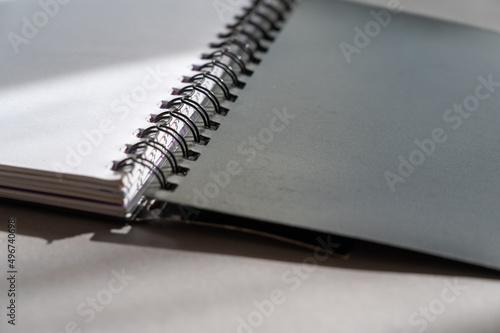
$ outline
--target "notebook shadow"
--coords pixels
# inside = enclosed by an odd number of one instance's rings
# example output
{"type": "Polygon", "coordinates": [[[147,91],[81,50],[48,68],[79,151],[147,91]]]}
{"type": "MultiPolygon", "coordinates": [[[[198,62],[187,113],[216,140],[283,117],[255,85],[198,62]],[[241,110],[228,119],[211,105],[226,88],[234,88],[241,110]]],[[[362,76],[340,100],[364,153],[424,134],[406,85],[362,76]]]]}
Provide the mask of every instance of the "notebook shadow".
{"type": "Polygon", "coordinates": [[[154,221],[133,223],[130,228],[122,228],[128,225],[123,220],[75,213],[10,201],[0,201],[0,208],[0,231],[7,232],[7,219],[16,218],[17,234],[45,239],[50,242],[89,233],[94,233],[89,241],[186,251],[220,254],[295,263],[312,262],[324,267],[331,267],[360,270],[470,277],[489,279],[500,279],[500,272],[464,263],[406,250],[363,241],[355,241],[347,258],[335,255],[329,256],[327,260],[318,260],[313,250],[257,235],[236,231],[169,221],[154,221]]]}

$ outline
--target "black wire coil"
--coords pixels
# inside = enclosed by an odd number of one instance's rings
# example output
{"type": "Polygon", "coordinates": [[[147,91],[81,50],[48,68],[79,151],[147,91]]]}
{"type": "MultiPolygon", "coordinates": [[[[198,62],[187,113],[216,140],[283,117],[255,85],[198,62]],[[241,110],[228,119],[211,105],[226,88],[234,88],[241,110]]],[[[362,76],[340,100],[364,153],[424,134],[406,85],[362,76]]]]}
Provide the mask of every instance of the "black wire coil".
{"type": "Polygon", "coordinates": [[[173,88],[172,95],[179,96],[169,101],[162,101],[160,105],[161,113],[151,116],[149,121],[156,124],[145,129],[139,129],[137,136],[142,140],[132,145],[127,145],[125,151],[128,157],[120,161],[115,161],[112,167],[113,171],[130,172],[139,164],[153,174],[160,184],[160,189],[173,190],[177,185],[168,182],[166,174],[162,169],[163,164],[168,165],[171,174],[184,175],[189,171],[180,165],[179,158],[195,160],[200,154],[189,149],[191,144],[206,144],[210,139],[203,136],[201,129],[216,130],[219,124],[211,120],[210,114],[226,115],[229,109],[220,104],[225,101],[234,102],[238,96],[230,92],[232,88],[243,89],[246,83],[240,80],[241,75],[250,76],[254,72],[248,68],[248,64],[258,64],[262,60],[257,56],[258,52],[265,53],[269,49],[261,41],[274,42],[273,32],[280,30],[288,12],[292,10],[295,0],[253,0],[251,6],[244,9],[243,14],[235,18],[237,22],[226,26],[230,31],[218,35],[221,41],[208,45],[216,50],[207,54],[202,54],[201,59],[211,60],[201,65],[193,65],[193,70],[201,72],[190,77],[183,77],[182,82],[190,84],[180,88],[173,88]],[[157,140],[160,133],[170,136],[179,146],[181,157],[177,150],[173,151],[157,140]],[[175,129],[168,126],[169,122],[176,119],[186,125],[189,135],[184,136],[175,129]],[[146,158],[145,154],[150,148],[161,155],[162,165],[158,165],[146,158]],[[186,106],[198,114],[202,122],[198,124],[188,116],[180,112],[186,106]],[[200,93],[208,101],[205,106],[193,98],[194,93],[200,93]],[[215,85],[212,91],[203,85],[209,81],[215,85]],[[214,72],[222,73],[215,76],[214,72]]]}

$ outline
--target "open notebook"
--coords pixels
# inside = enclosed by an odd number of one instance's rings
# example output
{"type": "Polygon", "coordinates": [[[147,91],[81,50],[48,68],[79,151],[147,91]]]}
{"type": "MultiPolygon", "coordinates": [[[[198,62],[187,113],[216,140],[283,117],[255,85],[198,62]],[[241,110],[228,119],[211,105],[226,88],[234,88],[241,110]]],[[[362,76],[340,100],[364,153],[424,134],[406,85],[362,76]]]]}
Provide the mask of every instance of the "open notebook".
{"type": "MultiPolygon", "coordinates": [[[[137,161],[130,160],[124,150],[126,144],[133,145],[143,140],[137,137],[137,129],[156,125],[147,115],[169,111],[159,109],[158,104],[169,96],[172,88],[180,84],[179,78],[187,74],[194,76],[190,65],[208,63],[213,60],[200,60],[200,54],[209,50],[208,45],[241,10],[240,6],[202,1],[135,2],[91,1],[76,1],[65,5],[55,2],[46,8],[37,1],[2,3],[1,24],[6,38],[1,38],[0,55],[3,66],[1,79],[2,121],[0,125],[4,141],[0,169],[1,196],[124,217],[134,210],[155,169],[166,164],[177,169],[178,151],[186,145],[182,137],[191,135],[193,124],[201,130],[208,122],[214,111],[208,97],[220,97],[219,85],[225,88],[230,83],[231,75],[239,74],[230,59],[222,56],[223,51],[213,55],[216,66],[207,65],[191,83],[199,88],[185,93],[204,113],[191,109],[179,99],[173,102],[170,115],[164,115],[157,123],[163,124],[154,142],[129,148],[137,161]],[[205,97],[206,91],[214,92],[205,97]]],[[[284,11],[279,5],[269,10],[257,5],[253,21],[259,25],[245,27],[251,34],[256,27],[269,30],[266,20],[276,21],[274,10],[284,11]]],[[[246,42],[243,37],[237,37],[231,53],[237,62],[245,62],[246,42]],[[242,50],[235,49],[235,45],[244,45],[242,50]]],[[[186,172],[180,166],[176,172],[186,172]]]]}
{"type": "Polygon", "coordinates": [[[58,15],[15,54],[3,44],[1,56],[7,60],[7,78],[2,78],[3,121],[0,126],[10,145],[2,147],[0,172],[1,196],[111,215],[161,217],[169,215],[167,203],[185,207],[186,217],[203,210],[234,217],[249,218],[266,233],[266,225],[282,225],[374,241],[500,269],[500,250],[496,244],[500,235],[500,180],[498,173],[500,162],[500,36],[495,33],[391,11],[337,1],[311,0],[297,4],[283,0],[252,1],[245,10],[235,9],[233,2],[196,2],[198,15],[182,2],[121,5],[132,9],[113,11],[113,3],[73,2],[66,16],[58,15]],[[238,20],[226,20],[233,9],[238,20]],[[227,31],[213,40],[229,21],[227,31]]]}

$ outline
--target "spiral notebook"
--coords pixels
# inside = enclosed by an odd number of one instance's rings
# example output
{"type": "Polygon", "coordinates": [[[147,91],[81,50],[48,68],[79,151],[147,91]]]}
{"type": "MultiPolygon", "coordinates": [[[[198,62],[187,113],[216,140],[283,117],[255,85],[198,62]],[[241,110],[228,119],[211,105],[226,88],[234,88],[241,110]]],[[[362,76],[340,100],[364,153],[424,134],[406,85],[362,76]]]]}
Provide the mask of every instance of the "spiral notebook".
{"type": "MultiPolygon", "coordinates": [[[[198,214],[211,214],[231,225],[280,235],[286,226],[314,234],[322,232],[406,248],[500,269],[500,251],[496,245],[500,232],[499,128],[500,90],[500,36],[496,33],[382,9],[336,1],[310,0],[299,3],[289,0],[262,0],[240,3],[221,1],[122,2],[118,10],[111,1],[77,1],[51,8],[54,13],[12,21],[24,8],[10,1],[0,5],[11,11],[3,31],[10,31],[0,43],[4,74],[0,82],[3,113],[0,125],[4,140],[0,162],[1,197],[133,219],[174,218],[189,220],[198,214]]],[[[32,13],[45,10],[32,1],[32,13]]]]}
{"type": "Polygon", "coordinates": [[[252,34],[255,29],[269,30],[269,26],[284,9],[278,4],[258,6],[251,10],[253,26],[237,25],[228,32],[246,27],[230,46],[233,52],[226,51],[224,45],[211,51],[207,44],[242,12],[243,1],[233,3],[197,1],[187,3],[179,1],[116,2],[110,1],[74,1],[65,5],[55,2],[48,7],[40,5],[38,1],[27,1],[22,3],[2,2],[2,30],[7,34],[1,40],[2,77],[0,98],[3,105],[1,128],[4,141],[0,168],[1,196],[116,216],[129,216],[135,210],[145,188],[161,174],[162,187],[167,173],[186,174],[187,170],[180,165],[182,159],[193,159],[197,156],[192,150],[192,141],[202,145],[207,139],[198,132],[205,128],[210,131],[217,127],[215,114],[223,114],[225,109],[219,106],[219,99],[235,97],[226,90],[234,84],[230,80],[242,73],[237,66],[247,61],[246,54],[254,46],[246,45],[244,33],[252,34]],[[178,93],[161,110],[157,104],[170,96],[170,89],[180,84],[179,77],[190,75],[189,87],[178,93]],[[194,72],[191,64],[205,64],[194,72]],[[200,54],[208,52],[209,59],[200,59],[200,54]],[[150,113],[157,113],[157,119],[148,119],[150,113]],[[146,132],[138,134],[138,128],[144,128],[146,132]],[[166,164],[172,171],[161,170],[166,164]],[[144,139],[156,135],[156,140],[144,139]]]}

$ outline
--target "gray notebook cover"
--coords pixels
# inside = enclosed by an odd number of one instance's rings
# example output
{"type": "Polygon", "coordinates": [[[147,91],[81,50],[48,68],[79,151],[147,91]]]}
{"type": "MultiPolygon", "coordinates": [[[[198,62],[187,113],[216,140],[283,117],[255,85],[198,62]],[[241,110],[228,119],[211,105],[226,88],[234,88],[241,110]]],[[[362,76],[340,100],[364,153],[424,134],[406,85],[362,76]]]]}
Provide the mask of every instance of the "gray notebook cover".
{"type": "Polygon", "coordinates": [[[420,17],[393,13],[374,8],[333,1],[310,0],[300,3],[245,87],[216,132],[208,134],[213,138],[207,146],[198,148],[201,154],[186,177],[173,179],[180,185],[174,192],[157,192],[157,197],[171,202],[196,206],[219,212],[358,238],[424,252],[500,269],[500,178],[500,34],[420,17]]]}

